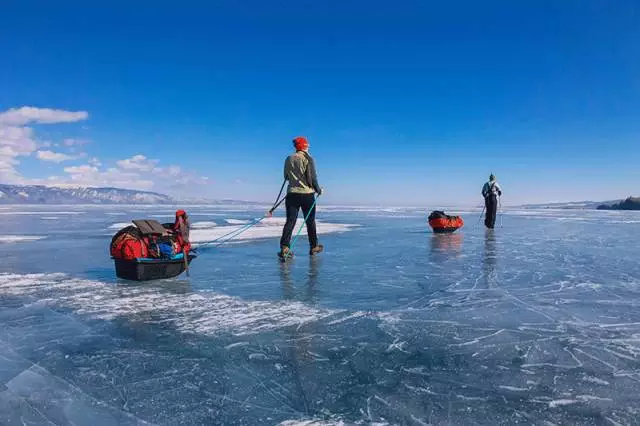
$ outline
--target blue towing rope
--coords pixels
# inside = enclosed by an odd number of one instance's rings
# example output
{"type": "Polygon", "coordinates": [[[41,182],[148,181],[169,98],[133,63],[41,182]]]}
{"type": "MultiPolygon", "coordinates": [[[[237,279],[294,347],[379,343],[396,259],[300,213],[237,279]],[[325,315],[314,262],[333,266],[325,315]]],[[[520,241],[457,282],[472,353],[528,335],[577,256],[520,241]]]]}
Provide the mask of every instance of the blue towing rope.
{"type": "MultiPolygon", "coordinates": [[[[252,223],[247,224],[226,234],[219,237],[209,242],[200,245],[199,247],[218,247],[245,232],[252,227],[256,225],[262,221],[265,217],[264,215],[263,217],[254,219],[252,223]]],[[[286,180],[284,180],[279,193],[274,204],[270,210],[269,209],[269,214],[272,214],[275,209],[285,200],[286,196],[281,199],[280,198],[286,182],[286,180]]]]}
{"type": "Polygon", "coordinates": [[[291,244],[289,251],[285,254],[283,258],[283,263],[289,257],[289,253],[291,253],[299,236],[309,217],[313,211],[316,205],[317,201],[320,196],[319,194],[314,200],[314,201],[309,211],[305,217],[304,218],[303,222],[300,226],[297,233],[294,238],[291,244]]]}
{"type": "Polygon", "coordinates": [[[252,227],[256,225],[264,219],[264,217],[260,218],[254,220],[254,221],[230,232],[219,237],[209,242],[200,245],[199,247],[217,247],[227,242],[243,233],[252,227]]]}

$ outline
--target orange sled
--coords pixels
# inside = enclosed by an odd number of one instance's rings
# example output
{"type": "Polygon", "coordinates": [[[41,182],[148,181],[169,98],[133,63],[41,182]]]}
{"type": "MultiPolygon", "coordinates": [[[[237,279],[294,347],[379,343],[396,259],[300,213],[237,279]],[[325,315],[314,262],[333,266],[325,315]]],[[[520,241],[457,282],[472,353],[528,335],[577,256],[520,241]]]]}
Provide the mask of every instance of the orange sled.
{"type": "Polygon", "coordinates": [[[434,233],[451,233],[462,227],[464,224],[463,219],[459,216],[450,216],[441,211],[434,211],[429,215],[428,222],[434,233]]]}

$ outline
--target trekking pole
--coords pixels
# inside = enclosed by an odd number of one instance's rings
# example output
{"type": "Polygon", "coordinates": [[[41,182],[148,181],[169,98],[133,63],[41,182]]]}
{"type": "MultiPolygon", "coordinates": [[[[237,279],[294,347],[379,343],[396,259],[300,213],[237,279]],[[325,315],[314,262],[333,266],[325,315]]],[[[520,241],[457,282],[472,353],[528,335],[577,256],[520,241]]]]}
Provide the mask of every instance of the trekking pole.
{"type": "Polygon", "coordinates": [[[501,197],[500,195],[498,196],[499,202],[500,220],[500,226],[502,229],[503,223],[503,212],[501,206],[501,197]]]}
{"type": "Polygon", "coordinates": [[[184,247],[183,250],[183,255],[185,271],[188,278],[190,276],[189,271],[188,254],[188,250],[184,250],[184,247]]]}
{"type": "Polygon", "coordinates": [[[477,222],[476,223],[476,228],[479,225],[485,210],[485,206],[483,204],[483,207],[481,213],[477,222]]]}
{"type": "Polygon", "coordinates": [[[270,209],[269,214],[271,214],[279,207],[281,203],[285,201],[286,197],[286,196],[280,200],[270,209]]]}
{"type": "Polygon", "coordinates": [[[288,256],[292,251],[296,241],[302,230],[303,226],[305,226],[307,220],[311,213],[314,209],[317,201],[319,199],[320,195],[318,195],[315,199],[309,211],[305,217],[303,222],[300,226],[296,235],[293,240],[289,249],[285,254],[283,257],[283,262],[286,261],[286,260],[288,256]]]}
{"type": "Polygon", "coordinates": [[[285,177],[282,184],[279,192],[275,202],[271,209],[268,211],[268,215],[271,216],[274,210],[278,208],[281,203],[285,200],[286,196],[281,199],[280,198],[284,189],[287,180],[285,177]]]}

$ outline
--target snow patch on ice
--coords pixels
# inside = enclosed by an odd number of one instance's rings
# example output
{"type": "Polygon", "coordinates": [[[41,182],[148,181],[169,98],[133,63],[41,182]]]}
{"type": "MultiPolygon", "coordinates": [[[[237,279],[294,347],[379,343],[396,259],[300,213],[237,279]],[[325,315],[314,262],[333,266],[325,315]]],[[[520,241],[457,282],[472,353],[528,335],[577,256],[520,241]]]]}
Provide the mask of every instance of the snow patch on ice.
{"type": "Polygon", "coordinates": [[[500,385],[499,388],[502,389],[515,392],[525,392],[530,390],[527,388],[516,387],[510,386],[500,385]]]}
{"type": "Polygon", "coordinates": [[[612,398],[600,397],[592,395],[577,395],[576,398],[581,401],[587,402],[588,401],[606,401],[610,402],[614,400],[610,399],[612,398]]]}
{"type": "Polygon", "coordinates": [[[42,210],[44,211],[0,211],[0,215],[40,215],[45,214],[66,215],[79,215],[84,214],[87,212],[79,211],[48,211],[42,210]]]}
{"type": "Polygon", "coordinates": [[[212,292],[174,293],[152,285],[141,286],[113,285],[104,282],[73,278],[61,273],[47,274],[6,274],[0,274],[0,296],[31,296],[46,304],[74,310],[76,314],[96,319],[111,320],[124,317],[140,318],[143,314],[152,323],[172,323],[180,332],[207,335],[216,335],[220,333],[230,333],[236,335],[248,335],[290,327],[296,327],[323,319],[332,319],[345,313],[339,310],[313,308],[300,302],[248,301],[242,299],[212,292]]]}
{"type": "Polygon", "coordinates": [[[245,341],[246,342],[239,342],[227,345],[224,348],[227,350],[237,347],[239,347],[249,345],[249,342],[245,341]]]}
{"type": "Polygon", "coordinates": [[[583,381],[589,382],[606,386],[610,385],[610,383],[609,382],[595,377],[589,376],[585,376],[584,378],[583,376],[583,381]]]}
{"type": "MultiPolygon", "coordinates": [[[[343,426],[345,425],[344,421],[340,420],[286,420],[279,423],[278,422],[278,426],[343,426]]],[[[387,426],[389,423],[370,422],[366,422],[367,425],[374,426],[387,426]]]]}
{"type": "Polygon", "coordinates": [[[200,221],[191,224],[191,229],[206,229],[215,227],[218,225],[214,222],[210,221],[200,221]]]}
{"type": "Polygon", "coordinates": [[[249,220],[245,220],[233,219],[229,218],[224,221],[231,225],[242,225],[250,223],[250,221],[249,220]]]}
{"type": "MultiPolygon", "coordinates": [[[[280,237],[285,220],[284,218],[268,218],[263,220],[254,226],[250,227],[239,235],[232,239],[236,241],[245,241],[280,237]]],[[[241,229],[245,225],[238,225],[234,226],[219,226],[212,229],[193,229],[190,236],[191,243],[205,243],[213,241],[227,234],[241,229]]],[[[356,224],[342,224],[316,221],[318,234],[324,234],[346,232],[360,226],[356,224]]],[[[296,230],[303,224],[303,219],[297,219],[296,230]]],[[[306,227],[304,225],[300,236],[306,236],[306,227]]]]}
{"type": "Polygon", "coordinates": [[[555,408],[561,406],[569,405],[578,403],[580,402],[579,400],[565,399],[561,399],[557,400],[554,400],[549,402],[549,407],[551,408],[555,408]]]}
{"type": "MultiPolygon", "coordinates": [[[[231,225],[218,226],[217,222],[209,221],[199,221],[192,224],[190,238],[191,242],[195,244],[211,242],[225,235],[246,227],[246,225],[253,222],[248,220],[226,219],[224,220],[231,225]]],[[[233,238],[234,241],[246,241],[277,237],[281,236],[282,228],[287,220],[283,218],[264,218],[257,224],[247,229],[239,235],[233,238]]],[[[316,221],[318,234],[323,234],[345,232],[361,226],[357,224],[342,224],[316,221]]],[[[130,222],[119,222],[106,227],[110,230],[119,230],[133,224],[130,222]]],[[[303,219],[299,218],[296,224],[296,229],[303,224],[303,219]]],[[[306,226],[303,226],[300,236],[306,236],[306,226]]]]}
{"type": "Polygon", "coordinates": [[[0,235],[0,243],[13,243],[20,242],[35,241],[40,240],[46,238],[45,236],[39,236],[17,235],[0,235]]]}
{"type": "Polygon", "coordinates": [[[172,221],[175,217],[175,214],[153,214],[148,216],[154,218],[159,219],[168,219],[172,221]]]}
{"type": "Polygon", "coordinates": [[[116,223],[109,226],[107,229],[116,229],[118,230],[134,224],[130,222],[119,222],[121,223],[116,223]]]}

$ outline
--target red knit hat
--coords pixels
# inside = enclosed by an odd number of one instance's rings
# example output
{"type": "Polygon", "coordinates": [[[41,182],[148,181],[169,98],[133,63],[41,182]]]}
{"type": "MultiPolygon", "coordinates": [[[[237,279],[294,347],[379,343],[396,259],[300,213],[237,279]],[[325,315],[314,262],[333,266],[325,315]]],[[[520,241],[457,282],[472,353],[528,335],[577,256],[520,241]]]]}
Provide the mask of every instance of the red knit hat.
{"type": "Polygon", "coordinates": [[[309,144],[306,138],[302,136],[297,137],[292,140],[297,151],[308,149],[309,145],[309,144]]]}
{"type": "Polygon", "coordinates": [[[175,213],[176,218],[183,216],[186,216],[186,212],[185,211],[180,209],[181,210],[177,210],[175,213]]]}

